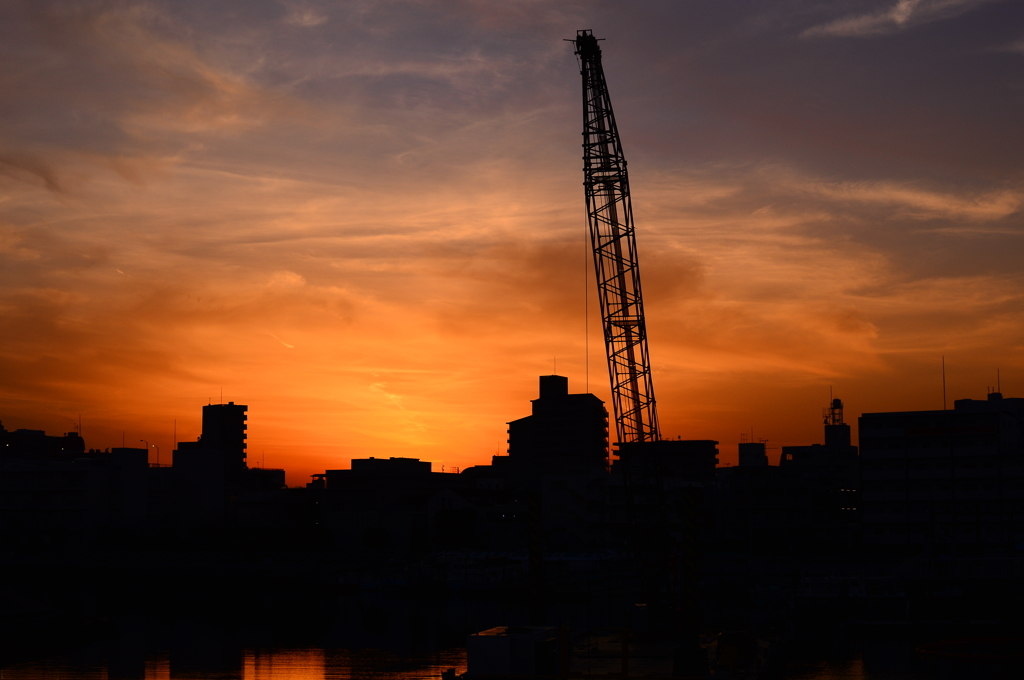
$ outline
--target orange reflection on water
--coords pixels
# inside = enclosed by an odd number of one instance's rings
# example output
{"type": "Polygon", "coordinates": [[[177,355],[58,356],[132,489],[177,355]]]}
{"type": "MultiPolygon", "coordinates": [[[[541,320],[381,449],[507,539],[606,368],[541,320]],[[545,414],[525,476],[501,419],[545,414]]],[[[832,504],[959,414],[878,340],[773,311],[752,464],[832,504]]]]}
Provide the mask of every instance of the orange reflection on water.
{"type": "Polygon", "coordinates": [[[160,655],[148,656],[145,661],[145,680],[169,680],[171,676],[169,658],[165,653],[160,655]]]}
{"type": "Polygon", "coordinates": [[[460,674],[466,671],[465,649],[443,650],[432,654],[408,656],[380,650],[357,650],[308,648],[300,649],[245,650],[243,680],[439,680],[443,671],[452,667],[460,674]]]}
{"type": "Polygon", "coordinates": [[[325,668],[325,654],[324,649],[245,650],[243,680],[322,680],[326,677],[325,668]]]}
{"type": "Polygon", "coordinates": [[[465,650],[456,648],[427,654],[405,655],[379,650],[357,650],[310,648],[240,649],[236,663],[225,663],[222,655],[207,668],[190,662],[187,670],[175,664],[173,655],[165,652],[145,655],[145,663],[139,656],[139,665],[133,669],[106,660],[98,663],[77,658],[64,658],[8,665],[0,674],[3,680],[107,680],[115,676],[121,680],[266,680],[439,680],[444,669],[453,668],[460,674],[466,671],[465,650]]]}

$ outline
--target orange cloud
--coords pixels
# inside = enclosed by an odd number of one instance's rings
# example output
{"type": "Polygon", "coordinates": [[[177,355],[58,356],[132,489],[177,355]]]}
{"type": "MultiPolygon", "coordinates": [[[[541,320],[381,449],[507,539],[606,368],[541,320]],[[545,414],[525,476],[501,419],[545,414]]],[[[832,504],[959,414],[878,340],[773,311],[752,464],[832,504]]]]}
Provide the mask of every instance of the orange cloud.
{"type": "MultiPolygon", "coordinates": [[[[346,6],[276,5],[253,18],[224,23],[213,8],[190,18],[145,2],[10,9],[0,87],[6,103],[0,186],[0,412],[5,426],[66,431],[81,412],[88,445],[104,447],[143,437],[169,451],[176,422],[180,441],[197,436],[200,405],[221,397],[250,405],[250,455],[290,470],[289,484],[363,456],[409,455],[463,468],[505,451],[505,422],[527,414],[538,376],[558,366],[574,391],[608,392],[580,187],[577,76],[563,21],[600,19],[644,33],[661,30],[666,21],[599,7],[469,3],[397,3],[356,16],[346,6]]],[[[742,87],[699,110],[699,77],[725,88],[735,81],[711,68],[728,60],[692,61],[697,74],[653,61],[627,30],[609,39],[609,72],[630,164],[659,409],[667,435],[721,440],[726,461],[741,430],[787,444],[820,440],[819,411],[831,387],[858,411],[933,407],[937,358],[946,355],[953,396],[978,395],[991,368],[1001,365],[1008,393],[1022,367],[1021,178],[1001,176],[999,160],[980,173],[947,159],[941,169],[894,170],[892,156],[869,160],[817,144],[819,131],[842,139],[844,118],[820,114],[817,129],[780,151],[771,126],[760,129],[742,87]],[[650,72],[675,74],[654,88],[665,100],[638,100],[650,72]],[[745,105],[719,116],[732,97],[745,105]]],[[[728,57],[733,33],[708,29],[721,40],[687,43],[728,57]]],[[[825,60],[830,41],[795,41],[825,60]]]]}

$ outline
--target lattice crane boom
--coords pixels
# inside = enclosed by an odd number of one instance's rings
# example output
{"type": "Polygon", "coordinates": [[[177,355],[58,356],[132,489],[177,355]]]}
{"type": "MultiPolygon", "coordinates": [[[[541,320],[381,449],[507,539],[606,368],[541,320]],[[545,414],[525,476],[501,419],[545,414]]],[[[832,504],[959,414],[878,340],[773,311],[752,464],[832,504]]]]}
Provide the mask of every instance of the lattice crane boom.
{"type": "Polygon", "coordinates": [[[578,30],[574,43],[579,60],[583,84],[583,151],[586,203],[602,318],[618,441],[624,443],[656,441],[660,436],[651,371],[627,169],[601,62],[601,50],[591,30],[578,30]]]}

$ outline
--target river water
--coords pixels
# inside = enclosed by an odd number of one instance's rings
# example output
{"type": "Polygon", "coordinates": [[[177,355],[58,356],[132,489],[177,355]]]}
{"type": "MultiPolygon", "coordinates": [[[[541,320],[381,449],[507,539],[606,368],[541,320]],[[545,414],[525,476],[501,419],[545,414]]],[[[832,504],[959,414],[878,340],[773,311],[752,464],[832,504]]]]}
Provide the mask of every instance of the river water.
{"type": "MultiPolygon", "coordinates": [[[[304,607],[282,608],[254,593],[245,609],[222,600],[199,608],[194,601],[165,599],[140,611],[125,612],[93,606],[97,615],[92,620],[107,627],[91,637],[84,625],[81,639],[72,637],[46,653],[4,654],[9,663],[0,670],[0,680],[288,680],[364,679],[373,680],[439,680],[446,669],[466,672],[466,634],[499,625],[526,623],[526,608],[522,602],[487,599],[441,598],[424,602],[365,595],[327,601],[330,606],[313,610],[304,607]]],[[[920,680],[944,677],[980,677],[968,667],[925,666],[918,651],[923,644],[979,635],[981,631],[903,629],[856,631],[823,623],[781,636],[787,644],[777,647],[772,678],[800,680],[920,680]]],[[[557,622],[573,631],[621,629],[611,604],[598,602],[561,603],[551,614],[557,622]]],[[[298,598],[282,590],[281,599],[291,603],[298,598]]],[[[988,637],[1006,636],[1006,630],[984,632],[988,637]]],[[[643,664],[635,664],[634,679],[643,664]]],[[[587,672],[579,663],[573,671],[587,672]]],[[[985,671],[983,677],[1000,677],[985,671]]]]}
{"type": "Polygon", "coordinates": [[[110,659],[95,655],[95,650],[86,650],[48,660],[14,664],[0,671],[3,680],[111,680],[118,678],[144,680],[200,679],[223,680],[336,680],[362,679],[371,680],[438,680],[446,669],[455,668],[457,673],[463,673],[466,668],[464,648],[440,650],[432,654],[411,656],[380,650],[340,650],[316,648],[297,649],[239,650],[238,655],[211,657],[194,656],[186,659],[172,659],[169,653],[158,653],[145,657],[130,665],[118,660],[111,666],[110,659]]]}
{"type": "MultiPolygon", "coordinates": [[[[0,670],[0,680],[390,680],[438,680],[446,669],[454,668],[460,674],[466,671],[466,649],[458,647],[418,653],[400,652],[377,649],[276,648],[266,649],[226,649],[215,642],[190,649],[160,650],[140,655],[121,646],[91,645],[47,660],[17,663],[0,670]]],[[[911,646],[899,641],[859,640],[796,650],[771,677],[795,680],[923,680],[934,676],[915,665],[911,646]]]]}

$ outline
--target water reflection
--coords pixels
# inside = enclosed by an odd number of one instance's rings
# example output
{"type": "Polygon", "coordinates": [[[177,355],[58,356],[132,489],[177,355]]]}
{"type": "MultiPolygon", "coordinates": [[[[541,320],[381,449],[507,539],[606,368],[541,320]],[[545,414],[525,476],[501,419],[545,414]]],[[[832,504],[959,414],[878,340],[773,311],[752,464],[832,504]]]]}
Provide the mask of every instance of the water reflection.
{"type": "MultiPolygon", "coordinates": [[[[23,659],[49,655],[48,660],[16,663],[0,669],[0,680],[295,680],[304,679],[440,680],[443,671],[453,667],[460,674],[466,671],[465,635],[499,625],[526,623],[528,606],[512,599],[443,598],[416,600],[365,594],[326,601],[323,609],[282,606],[265,598],[201,608],[192,600],[164,600],[147,615],[108,610],[91,620],[105,623],[100,633],[90,637],[78,630],[59,647],[39,652],[24,652],[23,659]]],[[[971,677],[998,677],[1023,644],[1021,637],[995,648],[991,641],[1020,633],[999,629],[912,627],[858,629],[816,621],[780,637],[773,677],[800,680],[914,680],[971,677]],[[967,647],[950,645],[949,641],[984,637],[989,643],[967,647]],[[924,659],[919,650],[934,647],[932,656],[924,659]],[[992,659],[979,667],[978,654],[992,659]]],[[[621,602],[596,598],[552,603],[547,616],[580,636],[584,631],[622,629],[621,602]]],[[[574,673],[587,673],[591,666],[581,662],[573,667],[574,673]]],[[[637,674],[642,664],[635,662],[632,670],[637,674]]]]}
{"type": "Polygon", "coordinates": [[[219,659],[206,658],[206,662],[197,665],[197,658],[182,661],[164,653],[144,658],[134,674],[124,672],[116,660],[108,658],[96,663],[80,656],[72,656],[41,662],[22,663],[9,666],[1,671],[3,680],[200,680],[438,680],[445,669],[454,668],[460,674],[466,671],[465,648],[443,650],[427,655],[407,656],[380,650],[359,650],[303,648],[299,649],[244,649],[236,656],[233,664],[223,657],[219,659]]]}
{"type": "MultiPolygon", "coordinates": [[[[466,671],[466,652],[464,648],[452,648],[423,654],[408,654],[376,649],[304,648],[237,648],[233,651],[216,644],[200,644],[190,650],[178,649],[132,657],[138,664],[125,663],[125,656],[118,656],[125,648],[116,644],[103,648],[87,647],[72,654],[45,661],[14,664],[0,670],[0,680],[419,680],[439,680],[446,669],[454,668],[459,675],[466,671]]],[[[1007,661],[1017,654],[1020,638],[1013,639],[1014,650],[1001,648],[999,657],[981,664],[973,653],[958,660],[940,659],[925,665],[914,653],[915,645],[906,640],[905,639],[806,640],[788,650],[789,658],[769,673],[769,677],[788,680],[928,680],[973,677],[1009,677],[1007,661]]],[[[576,666],[575,673],[586,673],[586,669],[576,666]]],[[[595,678],[608,677],[598,673],[595,678]]]]}

